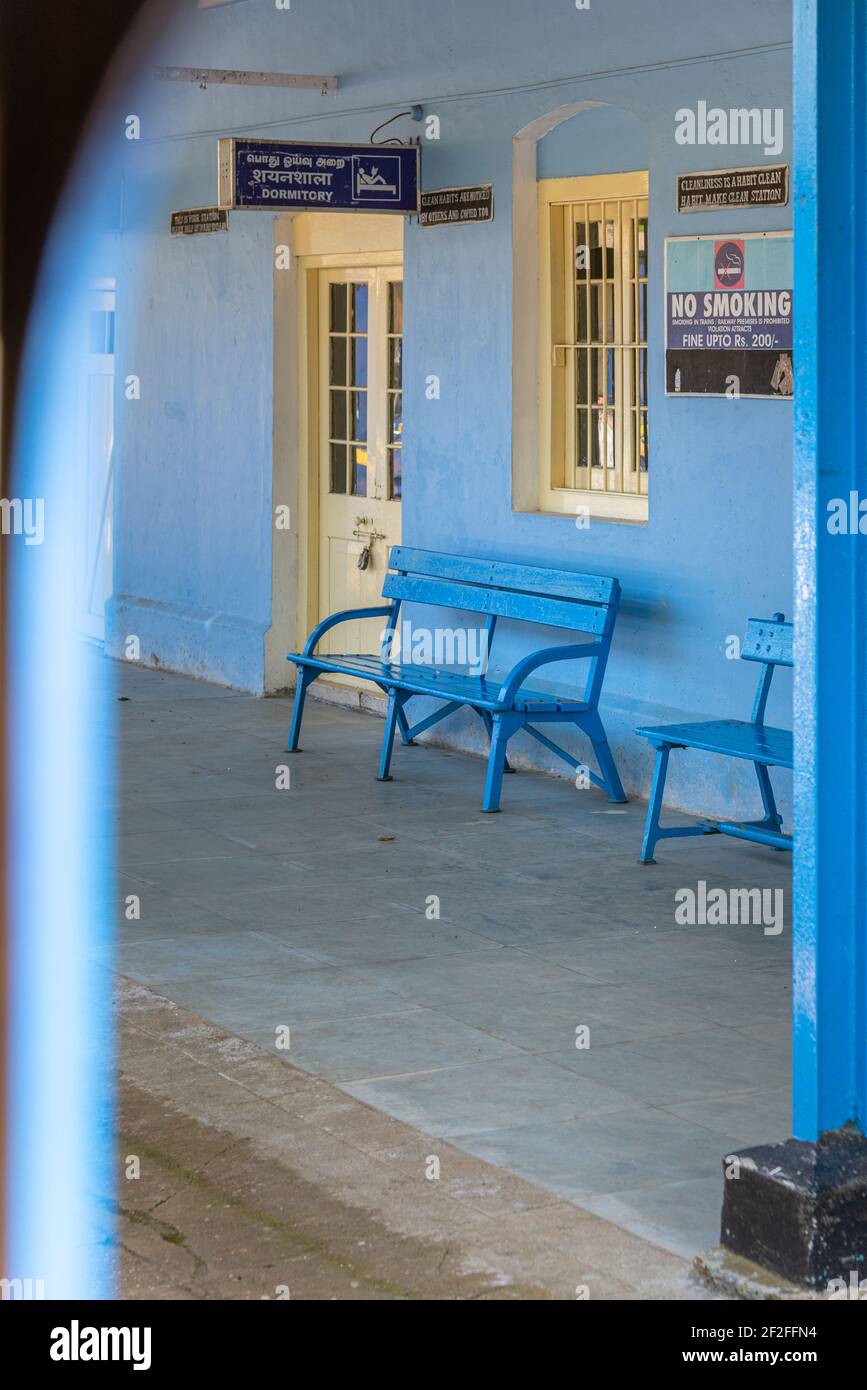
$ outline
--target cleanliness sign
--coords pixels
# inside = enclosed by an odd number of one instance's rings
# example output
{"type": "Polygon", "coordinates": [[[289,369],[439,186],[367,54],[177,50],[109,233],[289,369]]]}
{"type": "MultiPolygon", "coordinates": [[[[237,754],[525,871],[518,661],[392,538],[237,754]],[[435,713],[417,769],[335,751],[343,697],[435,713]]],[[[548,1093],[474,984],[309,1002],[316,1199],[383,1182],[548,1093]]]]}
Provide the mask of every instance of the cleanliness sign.
{"type": "Polygon", "coordinates": [[[672,394],[791,397],[793,388],[792,350],[793,346],[792,292],[793,274],[792,237],[790,233],[743,234],[671,238],[666,241],[666,393],[672,394]]]}
{"type": "Polygon", "coordinates": [[[225,138],[218,141],[218,206],[239,209],[341,211],[412,214],[418,211],[419,151],[417,146],[383,146],[316,144],[253,139],[225,138]]]}

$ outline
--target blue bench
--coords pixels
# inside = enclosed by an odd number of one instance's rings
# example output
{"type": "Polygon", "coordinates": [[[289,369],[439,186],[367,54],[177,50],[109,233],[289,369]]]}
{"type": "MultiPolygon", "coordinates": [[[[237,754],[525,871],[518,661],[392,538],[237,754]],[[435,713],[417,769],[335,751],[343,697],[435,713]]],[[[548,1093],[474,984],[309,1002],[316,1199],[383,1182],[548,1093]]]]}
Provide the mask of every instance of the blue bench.
{"type": "Polygon", "coordinates": [[[772,620],[750,619],[741,652],[742,659],[762,664],[750,722],[726,720],[638,728],[635,733],[648,739],[657,752],[656,763],[640,859],[645,864],[655,863],[653,852],[658,839],[720,833],[787,850],[792,849],[792,837],[782,832],[782,821],[777,809],[769,774],[769,767],[793,768],[793,733],[766,725],[763,720],[775,667],[792,667],[792,624],[785,622],[783,613],[775,613],[772,620]],[[765,813],[763,819],[746,822],[702,820],[694,826],[660,829],[659,822],[670,751],[688,747],[754,763],[765,813]]]}
{"type": "MultiPolygon", "coordinates": [[[[395,735],[398,728],[405,745],[411,745],[415,737],[463,706],[473,709],[485,723],[491,742],[482,810],[498,812],[508,741],[522,728],[575,769],[583,765],[535,726],[559,723],[576,725],[591,739],[600,773],[589,772],[590,779],[618,803],[626,799],[597,708],[619,603],[620,587],[616,579],[396,547],[392,548],[382,593],[388,605],[340,612],[325,619],[312,632],[302,653],[288,655],[299,670],[287,748],[298,751],[306,692],[318,675],[343,674],[372,682],[389,696],[378,777],[388,782],[395,735]],[[405,603],[481,614],[488,654],[499,618],[589,633],[590,641],[544,648],[522,658],[500,680],[456,664],[419,664],[411,659],[392,660],[401,607],[405,603]],[[376,617],[386,619],[379,654],[318,655],[315,648],[324,634],[343,621],[376,617]],[[540,666],[578,658],[589,660],[587,683],[577,699],[524,686],[526,681],[540,666]],[[416,696],[434,697],[444,704],[412,727],[406,717],[406,705],[416,696]]],[[[449,632],[440,625],[426,631],[449,632]]]]}

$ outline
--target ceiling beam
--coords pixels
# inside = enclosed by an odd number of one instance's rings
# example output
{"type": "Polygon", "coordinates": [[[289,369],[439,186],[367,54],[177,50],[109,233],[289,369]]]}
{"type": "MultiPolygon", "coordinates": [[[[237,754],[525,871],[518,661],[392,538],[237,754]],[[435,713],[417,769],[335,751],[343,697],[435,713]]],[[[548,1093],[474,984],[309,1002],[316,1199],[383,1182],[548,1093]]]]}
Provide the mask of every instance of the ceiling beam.
{"type": "Polygon", "coordinates": [[[338,77],[331,75],[321,75],[277,73],[254,71],[165,66],[155,69],[157,79],[167,81],[194,82],[201,86],[216,85],[237,85],[282,88],[298,88],[319,89],[323,94],[336,91],[338,87],[338,77]]]}

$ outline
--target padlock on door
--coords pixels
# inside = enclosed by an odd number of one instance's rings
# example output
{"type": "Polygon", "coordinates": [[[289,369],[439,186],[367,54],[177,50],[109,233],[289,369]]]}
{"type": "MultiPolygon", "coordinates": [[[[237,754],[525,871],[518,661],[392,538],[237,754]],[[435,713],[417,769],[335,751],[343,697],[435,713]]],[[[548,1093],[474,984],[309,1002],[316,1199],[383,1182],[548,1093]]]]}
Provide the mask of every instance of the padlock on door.
{"type": "Polygon", "coordinates": [[[384,533],[378,531],[375,527],[372,518],[359,515],[356,519],[356,525],[352,534],[355,538],[364,541],[362,550],[358,554],[356,564],[359,571],[366,571],[370,566],[373,546],[376,541],[385,539],[384,533]]]}

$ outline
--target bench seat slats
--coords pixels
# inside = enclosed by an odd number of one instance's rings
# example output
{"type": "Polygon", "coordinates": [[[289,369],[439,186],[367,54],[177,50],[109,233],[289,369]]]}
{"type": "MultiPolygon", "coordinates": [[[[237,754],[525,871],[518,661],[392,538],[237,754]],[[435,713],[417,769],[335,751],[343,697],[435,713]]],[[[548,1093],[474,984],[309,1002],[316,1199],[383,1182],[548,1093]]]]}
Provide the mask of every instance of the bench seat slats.
{"type": "Polygon", "coordinates": [[[636,734],[647,738],[657,746],[661,744],[676,745],[743,759],[769,766],[793,768],[793,735],[790,731],[744,721],[722,720],[657,726],[637,729],[636,734]]]}
{"type": "Polygon", "coordinates": [[[401,546],[392,548],[389,568],[411,574],[525,593],[531,593],[606,605],[612,601],[617,581],[611,578],[570,571],[550,570],[546,568],[439,553],[401,546]]]}
{"type": "Polygon", "coordinates": [[[488,589],[469,584],[417,575],[387,574],[383,586],[383,593],[385,597],[519,620],[562,628],[575,629],[599,635],[605,628],[609,608],[575,600],[492,588],[488,589]]]}
{"type": "Polygon", "coordinates": [[[498,699],[503,679],[476,676],[450,668],[423,667],[417,663],[383,662],[378,656],[366,654],[331,654],[324,657],[295,658],[298,663],[336,674],[357,675],[365,679],[436,698],[460,700],[471,705],[492,710],[505,708],[526,710],[531,707],[546,710],[560,708],[574,713],[588,709],[587,704],[541,691],[521,689],[515,699],[506,706],[498,699]]]}
{"type": "MultiPolygon", "coordinates": [[[[388,698],[378,777],[388,782],[396,734],[410,747],[420,735],[464,707],[481,717],[490,742],[482,810],[498,812],[508,742],[525,729],[573,768],[582,766],[571,753],[541,733],[534,725],[567,724],[579,730],[591,744],[599,772],[587,769],[588,779],[620,804],[627,800],[598,708],[620,597],[618,579],[394,546],[391,551],[381,593],[389,607],[368,605],[331,614],[316,625],[302,651],[288,656],[299,668],[287,748],[298,752],[306,692],[319,675],[339,675],[374,683],[388,698]],[[535,638],[535,646],[512,663],[508,672],[478,674],[467,661],[469,650],[452,640],[465,632],[471,614],[471,627],[484,626],[489,650],[500,618],[585,634],[567,641],[535,638]],[[378,656],[368,653],[324,654],[316,650],[325,635],[346,622],[377,617],[388,617],[378,656]],[[400,659],[392,640],[397,632],[403,647],[402,604],[417,606],[410,627],[431,624],[444,641],[435,647],[447,660],[426,664],[400,659]],[[581,665],[580,686],[565,694],[536,673],[544,668],[577,661],[581,665]],[[405,710],[420,696],[433,699],[433,711],[410,721],[405,710]],[[443,609],[455,612],[455,618],[440,616],[443,609]],[[462,656],[461,664],[447,659],[462,656]]],[[[402,656],[416,655],[405,645],[402,656]]]]}

